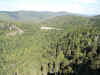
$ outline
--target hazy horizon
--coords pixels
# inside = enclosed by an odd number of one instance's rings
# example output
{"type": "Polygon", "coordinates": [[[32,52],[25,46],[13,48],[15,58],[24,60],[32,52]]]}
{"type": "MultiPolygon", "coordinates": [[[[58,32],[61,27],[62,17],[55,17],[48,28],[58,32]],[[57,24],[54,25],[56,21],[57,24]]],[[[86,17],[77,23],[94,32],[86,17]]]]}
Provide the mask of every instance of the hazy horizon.
{"type": "Polygon", "coordinates": [[[67,0],[0,0],[0,11],[23,11],[21,10],[28,11],[44,11],[59,12],[63,12],[61,11],[66,12],[68,12],[80,14],[89,15],[95,15],[100,14],[100,9],[99,11],[100,7],[100,0],[69,0],[71,1],[67,0]]]}

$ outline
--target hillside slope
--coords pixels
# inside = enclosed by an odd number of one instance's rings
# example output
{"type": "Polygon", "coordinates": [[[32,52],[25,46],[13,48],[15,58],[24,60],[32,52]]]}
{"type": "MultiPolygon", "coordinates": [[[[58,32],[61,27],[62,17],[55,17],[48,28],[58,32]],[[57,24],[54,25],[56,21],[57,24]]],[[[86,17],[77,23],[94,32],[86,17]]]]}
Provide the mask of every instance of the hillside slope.
{"type": "MultiPolygon", "coordinates": [[[[59,73],[63,73],[63,69],[64,69],[64,73],[69,75],[70,74],[72,73],[76,75],[80,74],[81,71],[86,71],[86,72],[82,73],[82,75],[86,74],[87,72],[87,65],[84,67],[84,62],[88,63],[90,57],[92,62],[91,63],[92,65],[89,64],[88,66],[90,66],[96,70],[95,68],[99,68],[100,66],[96,67],[95,63],[99,62],[97,59],[99,55],[100,51],[98,51],[100,47],[99,48],[100,34],[98,31],[94,30],[94,28],[100,25],[100,22],[98,18],[98,22],[95,18],[81,16],[69,15],[66,16],[61,14],[56,16],[53,12],[53,16],[54,17],[50,18],[51,17],[50,13],[48,18],[47,12],[42,14],[41,17],[44,17],[40,19],[42,20],[46,18],[46,20],[45,21],[39,22],[40,17],[41,16],[37,13],[34,15],[30,13],[30,14],[22,12],[20,14],[18,13],[12,13],[6,12],[8,13],[2,12],[3,14],[1,19],[4,21],[0,21],[0,75],[50,75],[50,74],[55,73],[57,75],[56,72],[59,73]],[[7,36],[8,33],[16,32],[17,30],[18,34],[20,31],[23,32],[21,35],[17,34],[13,36],[7,36]],[[51,27],[51,28],[43,30],[42,28],[41,30],[42,25],[45,28],[51,27]],[[74,57],[69,59],[67,53],[71,56],[74,57]],[[13,20],[16,22],[14,23],[9,20],[13,20]],[[75,54],[79,53],[80,54],[79,56],[75,55],[75,54]],[[20,23],[16,21],[24,21],[20,23]],[[36,23],[36,21],[35,21],[36,19],[38,22],[40,23],[36,23]],[[71,55],[71,50],[74,53],[72,54],[71,55]],[[32,19],[32,22],[28,23],[27,22],[31,21],[32,19]],[[35,16],[35,20],[33,21],[33,19],[35,16]],[[83,52],[82,52],[84,48],[85,51],[83,52]],[[6,13],[6,17],[4,16],[6,13]],[[52,26],[53,27],[55,28],[52,29],[52,26]],[[37,20],[36,17],[37,18],[39,19],[37,20]],[[98,25],[95,24],[98,23],[98,25]],[[91,29],[92,27],[93,29],[93,30],[91,29]],[[96,60],[96,62],[93,61],[96,60]],[[81,63],[82,65],[82,66],[80,65],[81,63]],[[49,74],[48,74],[46,73],[51,73],[49,74]],[[89,49],[89,52],[86,51],[88,51],[89,49]],[[96,56],[95,54],[96,52],[96,56]],[[88,59],[87,57],[88,55],[88,59]],[[67,65],[67,69],[66,67],[67,65]]],[[[88,74],[92,72],[90,71],[89,71],[88,74]]]]}

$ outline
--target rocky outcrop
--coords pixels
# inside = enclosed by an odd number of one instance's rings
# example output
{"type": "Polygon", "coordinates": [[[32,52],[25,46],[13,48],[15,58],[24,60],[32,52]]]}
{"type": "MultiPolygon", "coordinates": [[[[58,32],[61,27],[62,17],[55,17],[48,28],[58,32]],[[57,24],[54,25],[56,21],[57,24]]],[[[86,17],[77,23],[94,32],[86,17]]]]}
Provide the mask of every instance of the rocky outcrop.
{"type": "Polygon", "coordinates": [[[11,25],[10,27],[9,25],[8,31],[9,29],[9,33],[5,34],[8,36],[14,36],[18,34],[19,35],[21,35],[25,32],[23,30],[15,25],[11,25]]]}

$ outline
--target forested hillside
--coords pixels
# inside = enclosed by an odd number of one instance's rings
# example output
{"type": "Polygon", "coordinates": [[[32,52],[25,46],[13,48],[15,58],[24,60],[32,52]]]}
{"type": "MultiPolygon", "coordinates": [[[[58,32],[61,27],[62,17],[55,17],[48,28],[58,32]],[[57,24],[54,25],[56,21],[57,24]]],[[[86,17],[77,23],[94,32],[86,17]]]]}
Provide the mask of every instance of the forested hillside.
{"type": "Polygon", "coordinates": [[[99,27],[100,23],[100,16],[91,16],[89,17],[78,15],[62,12],[57,13],[45,12],[19,12],[6,12],[2,11],[1,13],[0,11],[0,75],[81,75],[99,75],[100,73],[100,31],[99,27]]]}

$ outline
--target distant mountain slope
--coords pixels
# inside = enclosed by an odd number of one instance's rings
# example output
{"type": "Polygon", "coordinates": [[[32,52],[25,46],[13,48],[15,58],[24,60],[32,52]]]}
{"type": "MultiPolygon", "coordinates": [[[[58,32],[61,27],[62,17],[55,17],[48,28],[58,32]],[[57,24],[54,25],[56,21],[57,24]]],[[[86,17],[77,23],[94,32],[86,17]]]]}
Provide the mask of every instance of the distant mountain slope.
{"type": "Polygon", "coordinates": [[[46,19],[57,16],[71,15],[73,15],[71,13],[63,12],[51,12],[43,11],[39,12],[35,11],[16,11],[12,12],[8,11],[0,11],[0,20],[7,21],[5,20],[12,21],[21,21],[21,22],[25,21],[23,22],[28,21],[26,22],[31,21],[29,22],[34,21],[45,20],[46,19]]]}
{"type": "Polygon", "coordinates": [[[90,25],[92,24],[99,25],[100,23],[99,24],[100,19],[100,15],[94,16],[86,16],[78,14],[76,14],[65,12],[56,12],[42,11],[0,11],[0,21],[9,22],[13,22],[11,21],[16,22],[20,22],[30,24],[28,23],[33,24],[33,23],[36,24],[38,22],[40,22],[40,25],[45,26],[61,27],[63,27],[63,28],[67,26],[71,26],[71,25],[73,26],[78,25],[82,25],[80,26],[85,25],[90,25]]]}
{"type": "Polygon", "coordinates": [[[72,16],[68,15],[66,16],[58,16],[51,19],[49,19],[41,23],[43,24],[40,25],[45,26],[58,27],[67,28],[65,27],[72,26],[77,26],[81,25],[79,26],[85,25],[89,25],[93,23],[89,17],[79,16],[72,15],[74,16],[72,16]]]}
{"type": "Polygon", "coordinates": [[[97,28],[100,29],[100,15],[96,15],[98,16],[93,16],[91,19],[91,21],[93,21],[95,26],[99,27],[97,28]]]}
{"type": "Polygon", "coordinates": [[[93,17],[96,18],[100,19],[100,15],[98,15],[96,16],[93,17]]]}

